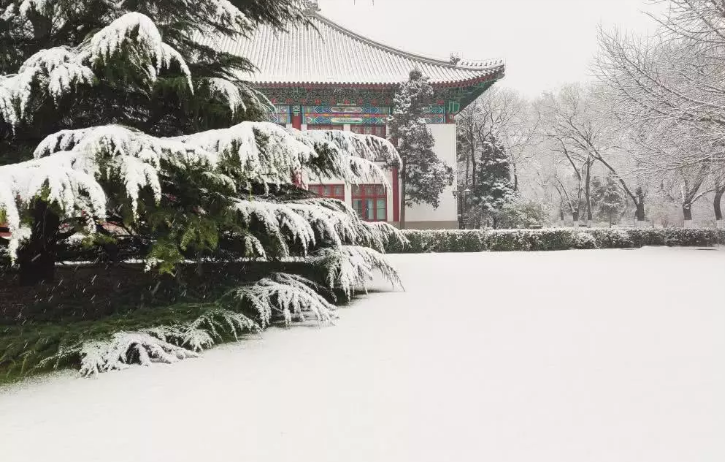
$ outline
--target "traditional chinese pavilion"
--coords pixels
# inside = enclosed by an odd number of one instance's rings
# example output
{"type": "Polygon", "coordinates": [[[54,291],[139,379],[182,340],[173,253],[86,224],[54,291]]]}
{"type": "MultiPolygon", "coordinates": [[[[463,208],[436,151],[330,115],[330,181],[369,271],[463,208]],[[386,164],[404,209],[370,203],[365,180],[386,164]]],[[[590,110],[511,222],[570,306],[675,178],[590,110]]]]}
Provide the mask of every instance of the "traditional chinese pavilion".
{"type": "MultiPolygon", "coordinates": [[[[252,83],[276,105],[275,122],[302,130],[339,129],[385,137],[387,121],[398,85],[407,80],[411,70],[417,67],[428,77],[435,90],[435,105],[430,107],[427,121],[436,142],[435,149],[439,157],[451,166],[456,166],[456,133],[455,116],[505,74],[502,61],[464,61],[457,58],[439,60],[408,53],[377,42],[353,32],[321,15],[316,2],[308,2],[309,24],[298,26],[283,34],[269,27],[261,27],[251,38],[239,40],[226,39],[212,44],[224,51],[248,58],[258,67],[258,72],[242,77],[252,83]]],[[[344,200],[367,220],[397,223],[399,219],[399,187],[396,172],[392,171],[389,179],[393,187],[388,190],[381,185],[346,186],[342,181],[306,179],[309,188],[323,195],[344,200]]],[[[444,192],[438,210],[426,205],[406,208],[406,227],[411,228],[458,228],[457,205],[452,186],[444,192]]]]}

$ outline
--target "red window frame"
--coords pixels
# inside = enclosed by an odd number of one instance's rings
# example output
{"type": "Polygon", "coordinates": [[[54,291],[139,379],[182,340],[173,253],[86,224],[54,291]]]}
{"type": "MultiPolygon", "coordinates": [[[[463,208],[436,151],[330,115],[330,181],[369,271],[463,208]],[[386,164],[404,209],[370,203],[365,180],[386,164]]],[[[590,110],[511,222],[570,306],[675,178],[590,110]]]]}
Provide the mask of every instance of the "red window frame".
{"type": "Polygon", "coordinates": [[[345,200],[345,189],[344,184],[329,184],[325,185],[321,184],[312,184],[308,186],[308,191],[312,192],[322,197],[340,200],[344,202],[345,200]]]}
{"type": "Polygon", "coordinates": [[[387,191],[384,185],[380,184],[362,184],[362,185],[352,185],[352,207],[361,217],[364,221],[375,222],[383,222],[388,221],[388,208],[387,191]]]}

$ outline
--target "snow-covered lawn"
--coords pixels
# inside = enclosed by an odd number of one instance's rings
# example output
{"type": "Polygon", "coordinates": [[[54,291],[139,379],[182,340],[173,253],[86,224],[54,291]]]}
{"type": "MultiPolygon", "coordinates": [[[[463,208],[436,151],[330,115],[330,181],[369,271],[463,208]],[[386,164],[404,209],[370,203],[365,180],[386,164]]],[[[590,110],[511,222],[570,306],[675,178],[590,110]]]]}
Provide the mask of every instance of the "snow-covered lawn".
{"type": "Polygon", "coordinates": [[[450,462],[469,461],[524,462],[722,462],[725,458],[725,252],[690,249],[643,249],[633,250],[391,256],[403,275],[407,293],[376,293],[343,310],[335,327],[271,330],[261,337],[209,351],[200,359],[106,374],[96,379],[79,379],[70,373],[0,391],[0,459],[4,462],[48,461],[59,462],[313,461],[318,462],[450,462]]]}

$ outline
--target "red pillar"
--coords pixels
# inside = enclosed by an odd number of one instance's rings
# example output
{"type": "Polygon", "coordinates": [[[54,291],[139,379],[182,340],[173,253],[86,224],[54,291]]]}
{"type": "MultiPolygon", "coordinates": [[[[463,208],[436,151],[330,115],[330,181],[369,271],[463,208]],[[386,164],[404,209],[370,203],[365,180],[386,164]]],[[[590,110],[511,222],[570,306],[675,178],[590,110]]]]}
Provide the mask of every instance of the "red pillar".
{"type": "MultiPolygon", "coordinates": [[[[302,127],[302,117],[301,110],[300,106],[292,106],[292,115],[291,117],[292,127],[300,131],[302,127]]],[[[299,188],[304,188],[301,172],[292,172],[292,181],[295,186],[299,188]]]]}
{"type": "Polygon", "coordinates": [[[392,184],[393,192],[393,222],[399,222],[400,218],[400,195],[399,186],[400,186],[398,174],[398,168],[393,168],[392,172],[393,180],[393,186],[392,184]]]}
{"type": "Polygon", "coordinates": [[[302,129],[302,115],[300,106],[293,106],[292,109],[292,115],[291,119],[293,128],[300,130],[302,129]]]}

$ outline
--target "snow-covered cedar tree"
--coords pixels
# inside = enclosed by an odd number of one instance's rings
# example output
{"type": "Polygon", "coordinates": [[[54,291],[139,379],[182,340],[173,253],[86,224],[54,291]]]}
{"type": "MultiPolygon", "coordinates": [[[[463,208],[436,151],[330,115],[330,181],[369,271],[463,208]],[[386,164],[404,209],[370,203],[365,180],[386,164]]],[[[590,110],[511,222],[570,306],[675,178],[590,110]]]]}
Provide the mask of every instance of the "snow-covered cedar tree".
{"type": "Polygon", "coordinates": [[[391,139],[396,142],[401,161],[398,165],[401,185],[401,193],[400,222],[401,228],[405,228],[405,209],[415,204],[429,204],[437,208],[444,189],[453,183],[453,169],[438,158],[434,151],[434,139],[426,123],[426,109],[431,106],[434,95],[434,91],[427,78],[419,69],[413,69],[410,74],[409,80],[401,85],[395,96],[393,113],[389,121],[391,139]]]}
{"type": "Polygon", "coordinates": [[[612,174],[608,174],[603,181],[598,177],[593,178],[592,183],[592,201],[594,201],[597,218],[606,221],[610,226],[618,223],[627,206],[626,198],[619,182],[612,174]]]}
{"type": "Polygon", "coordinates": [[[58,249],[69,238],[109,247],[124,241],[133,252],[124,257],[144,261],[148,271],[170,275],[187,262],[229,262],[292,259],[321,275],[328,288],[294,274],[273,274],[254,283],[246,282],[191,324],[159,327],[141,332],[119,332],[112,338],[63,346],[57,356],[80,355],[87,373],[117,368],[132,358],[141,363],[181,359],[215,342],[219,325],[233,331],[266,327],[275,314],[287,322],[311,316],[320,321],[330,320],[332,306],[319,293],[342,293],[349,297],[365,285],[376,269],[395,284],[400,280],[380,254],[390,238],[405,240],[401,233],[386,223],[364,223],[344,202],[316,198],[291,184],[293,175],[304,170],[312,176],[341,178],[348,182],[387,182],[376,158],[392,164],[401,162],[395,147],[385,139],[339,131],[301,132],[264,121],[269,103],[235,75],[252,63],[194,43],[195,34],[216,34],[220,37],[251,33],[260,22],[282,27],[290,21],[303,20],[304,1],[288,0],[160,0],[141,2],[109,2],[105,0],[19,0],[0,3],[3,48],[0,98],[0,222],[6,222],[11,232],[7,249],[18,266],[22,285],[53,280],[58,249]]]}
{"type": "Polygon", "coordinates": [[[489,134],[479,144],[476,156],[475,171],[470,173],[475,180],[469,187],[470,192],[465,195],[464,213],[467,226],[477,227],[484,226],[499,227],[500,215],[507,204],[514,200],[515,196],[510,160],[503,146],[494,136],[489,134]]]}
{"type": "MultiPolygon", "coordinates": [[[[3,133],[3,157],[30,157],[22,162],[6,162],[0,169],[0,218],[8,223],[12,236],[8,247],[20,267],[21,283],[30,284],[53,279],[57,245],[69,237],[81,234],[92,240],[132,240],[149,267],[169,274],[185,260],[211,258],[254,258],[273,259],[311,255],[323,248],[364,245],[381,249],[389,236],[401,237],[390,226],[365,224],[343,203],[326,200],[316,201],[289,185],[293,173],[306,169],[310,174],[335,176],[350,181],[386,181],[374,159],[399,162],[395,148],[384,139],[341,132],[300,132],[257,120],[266,114],[263,97],[233,76],[250,63],[194,44],[195,33],[248,34],[260,21],[280,26],[302,16],[302,3],[291,1],[168,0],[151,2],[53,1],[3,2],[2,24],[22,44],[18,53],[3,56],[4,75],[0,76],[0,117],[3,133]]],[[[373,261],[351,251],[340,251],[361,266],[373,261]]]]}

